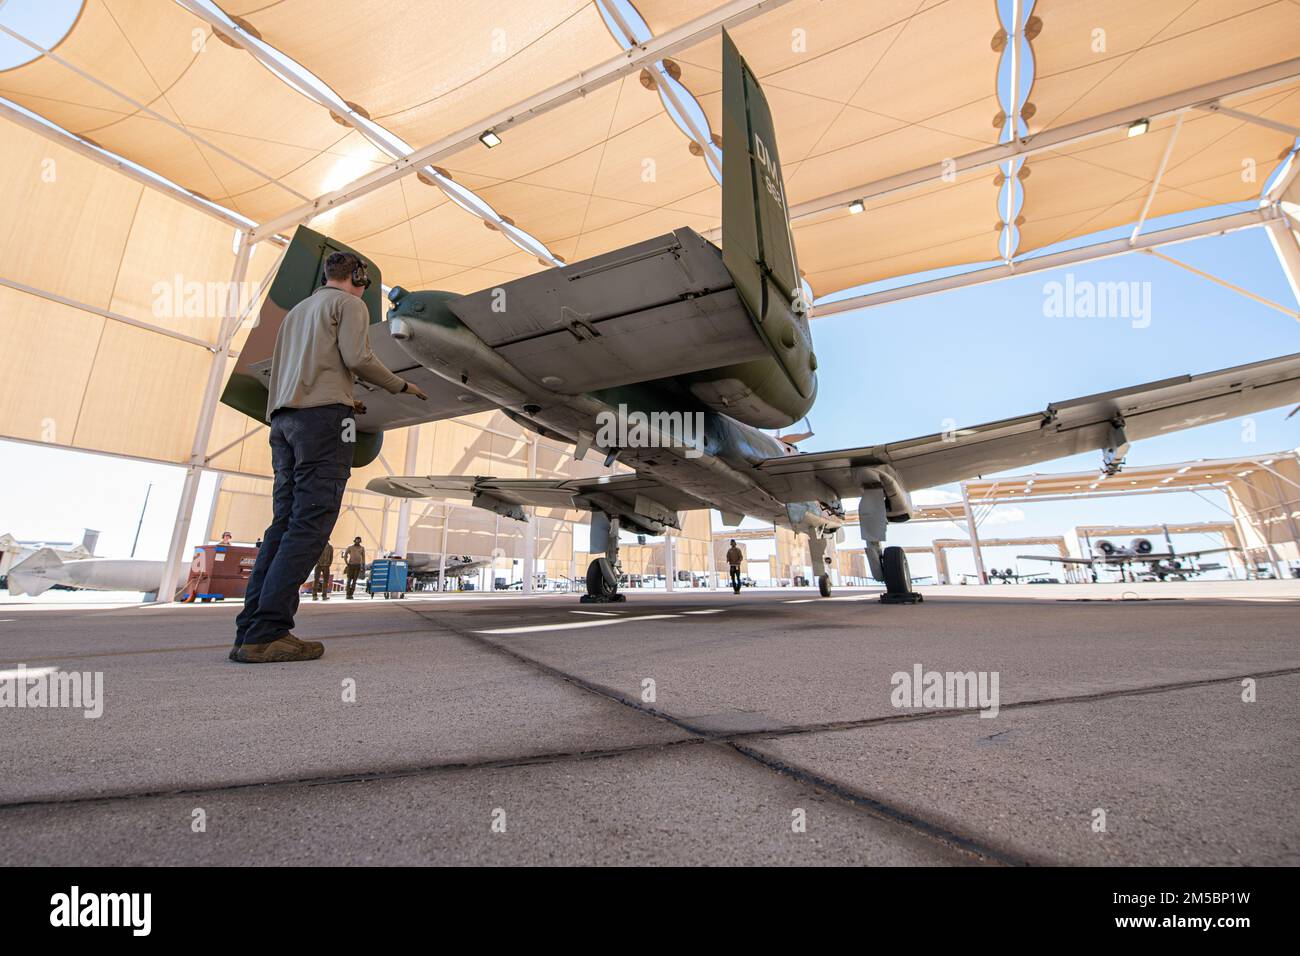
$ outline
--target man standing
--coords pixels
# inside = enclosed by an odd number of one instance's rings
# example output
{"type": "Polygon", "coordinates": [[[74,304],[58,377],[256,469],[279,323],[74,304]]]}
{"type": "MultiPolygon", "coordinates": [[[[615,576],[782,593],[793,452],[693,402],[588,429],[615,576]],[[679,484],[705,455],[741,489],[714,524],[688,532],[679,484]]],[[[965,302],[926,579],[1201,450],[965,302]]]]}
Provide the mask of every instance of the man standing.
{"type": "Polygon", "coordinates": [[[354,599],[354,593],[357,579],[364,567],[365,561],[365,550],[362,544],[362,540],[359,536],[354,539],[354,543],[345,550],[346,578],[346,599],[354,599]]]}
{"type": "Polygon", "coordinates": [[[323,285],[287,313],[280,327],[273,352],[267,408],[274,474],[273,521],[266,531],[246,590],[245,605],[236,622],[236,641],[229,658],[246,664],[314,660],[324,654],[321,642],[303,642],[291,633],[300,590],[336,522],[351,467],[355,441],[353,375],[394,394],[409,393],[423,400],[428,398],[419,388],[395,375],[372,353],[367,336],[369,314],[360,297],[371,282],[363,262],[353,253],[334,252],[325,259],[323,285]]]}
{"type": "Polygon", "coordinates": [[[743,552],[738,548],[736,540],[732,539],[726,555],[726,560],[729,566],[729,573],[730,583],[737,595],[741,590],[741,578],[740,571],[744,556],[743,552]]]}
{"type": "Polygon", "coordinates": [[[330,572],[333,562],[333,552],[332,547],[327,540],[323,551],[317,561],[313,578],[312,597],[313,601],[317,600],[318,593],[323,593],[323,599],[327,601],[330,595],[330,572]]]}

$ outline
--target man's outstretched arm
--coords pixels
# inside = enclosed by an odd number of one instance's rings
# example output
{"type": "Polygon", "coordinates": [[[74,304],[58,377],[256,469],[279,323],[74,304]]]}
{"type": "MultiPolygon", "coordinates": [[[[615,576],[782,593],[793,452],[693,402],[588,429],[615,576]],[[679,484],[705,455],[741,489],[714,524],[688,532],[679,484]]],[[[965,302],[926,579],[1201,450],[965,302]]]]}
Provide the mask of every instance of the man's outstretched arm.
{"type": "Polygon", "coordinates": [[[360,301],[345,303],[340,319],[338,335],[338,346],[345,365],[361,379],[394,394],[407,390],[423,400],[427,397],[416,385],[407,382],[387,368],[373,352],[368,341],[368,313],[360,301]]]}

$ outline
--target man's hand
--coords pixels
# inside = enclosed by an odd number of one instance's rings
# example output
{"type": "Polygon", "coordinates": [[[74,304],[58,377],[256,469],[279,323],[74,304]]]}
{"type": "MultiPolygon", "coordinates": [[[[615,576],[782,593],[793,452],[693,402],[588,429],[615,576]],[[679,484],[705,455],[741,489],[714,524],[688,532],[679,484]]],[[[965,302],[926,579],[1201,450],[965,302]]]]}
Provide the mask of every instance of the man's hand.
{"type": "Polygon", "coordinates": [[[427,400],[427,395],[416,385],[408,380],[406,383],[406,393],[414,396],[423,401],[427,400]]]}
{"type": "Polygon", "coordinates": [[[358,415],[365,415],[367,410],[365,405],[360,400],[354,400],[353,405],[354,413],[358,415]]]}

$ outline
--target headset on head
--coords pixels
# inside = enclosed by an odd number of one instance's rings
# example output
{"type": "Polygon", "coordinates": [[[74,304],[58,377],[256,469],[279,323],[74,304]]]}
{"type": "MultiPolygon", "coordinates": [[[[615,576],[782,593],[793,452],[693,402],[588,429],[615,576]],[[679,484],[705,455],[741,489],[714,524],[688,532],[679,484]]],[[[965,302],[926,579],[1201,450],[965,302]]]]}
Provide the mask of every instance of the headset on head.
{"type": "MultiPolygon", "coordinates": [[[[355,253],[345,253],[353,258],[355,265],[350,277],[351,284],[355,287],[368,289],[372,283],[365,264],[355,253]]],[[[322,285],[326,284],[329,278],[325,271],[324,263],[322,263],[322,285]]]]}

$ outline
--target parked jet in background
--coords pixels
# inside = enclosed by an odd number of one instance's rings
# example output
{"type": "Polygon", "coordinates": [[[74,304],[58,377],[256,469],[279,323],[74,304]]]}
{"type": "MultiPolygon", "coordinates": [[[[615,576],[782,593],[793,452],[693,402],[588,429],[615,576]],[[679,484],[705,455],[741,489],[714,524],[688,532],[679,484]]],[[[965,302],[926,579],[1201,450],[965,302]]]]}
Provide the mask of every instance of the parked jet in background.
{"type": "MultiPolygon", "coordinates": [[[[413,552],[406,556],[408,575],[418,579],[427,579],[435,582],[439,581],[441,556],[436,554],[413,552]]],[[[468,556],[447,555],[444,570],[448,579],[468,576],[474,574],[489,562],[482,560],[476,560],[468,556]]]]}
{"type": "Polygon", "coordinates": [[[1166,527],[1166,551],[1156,553],[1154,544],[1147,538],[1135,538],[1129,546],[1120,546],[1102,538],[1093,547],[1093,556],[1079,558],[1041,555],[1019,555],[1017,559],[1047,561],[1064,565],[1087,566],[1091,571],[1095,583],[1098,568],[1118,570],[1122,579],[1127,575],[1130,580],[1183,580],[1206,571],[1223,569],[1221,564],[1204,565],[1198,560],[1205,555],[1237,552],[1241,549],[1224,547],[1176,554],[1169,533],[1166,527]],[[1134,565],[1139,566],[1135,572],[1134,565]]]}
{"type": "Polygon", "coordinates": [[[57,585],[75,589],[122,591],[156,592],[166,562],[140,559],[86,558],[77,560],[63,561],[53,548],[43,548],[11,568],[6,579],[9,593],[14,596],[30,595],[37,596],[57,585]]]}
{"type": "Polygon", "coordinates": [[[45,548],[53,549],[62,560],[77,560],[93,556],[99,534],[98,530],[84,529],[82,542],[74,546],[71,542],[22,541],[7,533],[0,536],[0,579],[5,578],[11,568],[45,548]]]}

